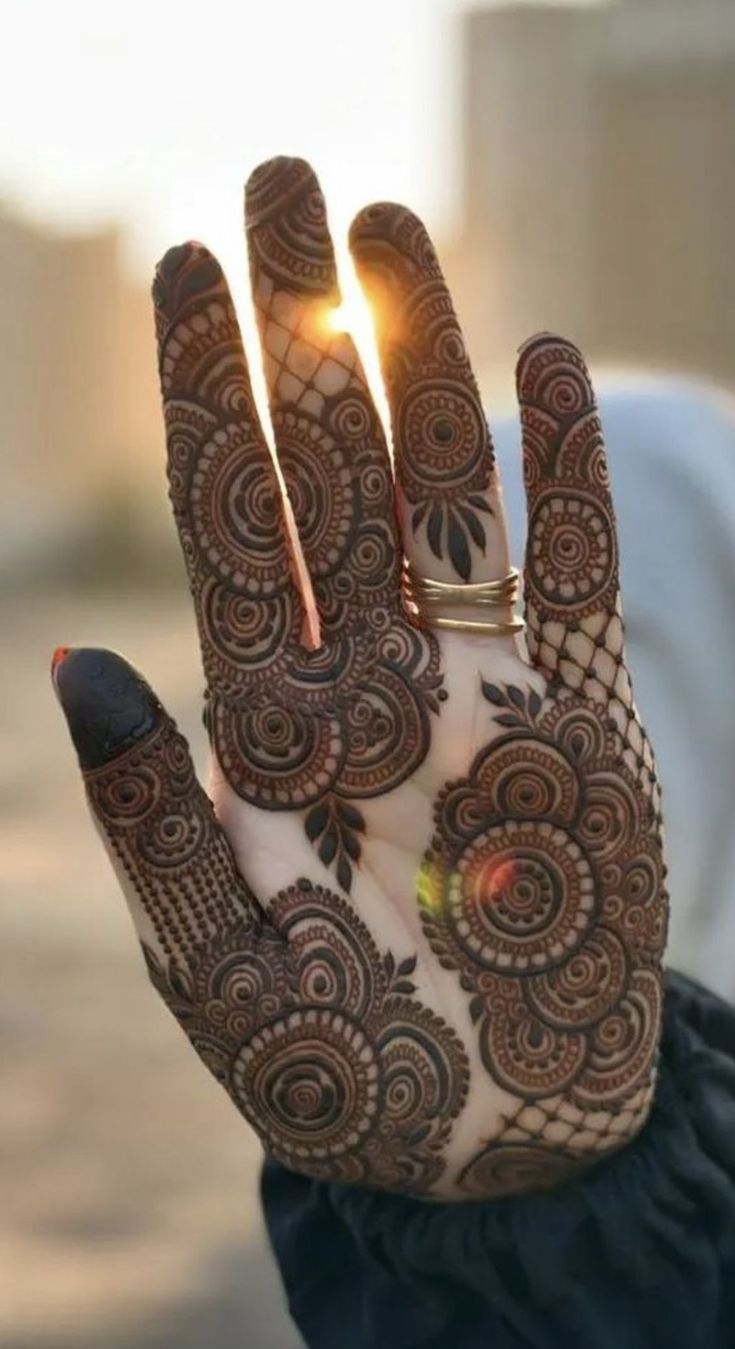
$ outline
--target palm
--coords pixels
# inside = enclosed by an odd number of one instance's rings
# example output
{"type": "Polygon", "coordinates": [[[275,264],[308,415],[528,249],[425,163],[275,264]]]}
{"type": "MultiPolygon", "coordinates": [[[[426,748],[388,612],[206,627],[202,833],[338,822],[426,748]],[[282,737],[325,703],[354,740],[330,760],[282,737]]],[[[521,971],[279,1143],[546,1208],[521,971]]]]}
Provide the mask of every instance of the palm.
{"type": "MultiPolygon", "coordinates": [[[[454,584],[442,620],[466,616],[457,587],[505,576],[509,561],[492,449],[451,303],[423,228],[400,208],[370,208],[356,222],[352,242],[363,281],[379,304],[378,335],[396,442],[397,485],[354,346],[324,323],[336,295],[333,257],[318,188],[306,165],[278,160],[254,176],[248,193],[251,270],[277,451],[294,520],[287,529],[272,462],[259,429],[232,305],[218,264],[198,245],[171,251],[160,268],[155,292],[172,500],[193,591],[207,682],[206,716],[213,749],[212,795],[229,847],[191,776],[179,736],[165,719],[151,737],[88,776],[93,803],[142,902],[134,902],[151,975],[197,1048],[277,1159],[308,1174],[418,1193],[489,1195],[552,1182],[623,1141],[641,1126],[649,1108],[659,1022],[665,900],[655,773],[623,664],[615,537],[600,434],[584,364],[573,348],[548,337],[528,346],[518,366],[530,519],[525,589],[530,661],[513,639],[434,629],[407,612],[399,585],[404,552],[418,572],[454,584]]],[[[503,626],[511,615],[500,606],[491,618],[503,626]]]]}

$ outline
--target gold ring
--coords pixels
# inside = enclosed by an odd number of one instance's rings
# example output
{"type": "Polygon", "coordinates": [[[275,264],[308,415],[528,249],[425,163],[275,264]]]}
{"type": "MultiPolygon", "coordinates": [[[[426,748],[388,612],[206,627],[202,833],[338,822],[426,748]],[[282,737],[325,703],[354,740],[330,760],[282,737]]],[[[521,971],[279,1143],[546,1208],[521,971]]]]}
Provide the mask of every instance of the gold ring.
{"type": "Polygon", "coordinates": [[[483,633],[487,635],[504,636],[512,635],[522,630],[524,626],[524,621],[518,617],[503,623],[486,620],[475,620],[453,619],[448,617],[434,616],[425,620],[434,627],[443,629],[476,633],[483,633]]]}
{"type": "Polygon", "coordinates": [[[513,567],[506,576],[500,580],[463,584],[449,583],[419,575],[413,566],[406,560],[404,564],[403,584],[405,593],[419,607],[427,607],[453,605],[467,605],[485,607],[495,607],[513,605],[517,598],[519,574],[513,567]]]}
{"type": "Polygon", "coordinates": [[[500,622],[488,619],[450,618],[436,612],[452,605],[483,609],[513,606],[517,597],[519,574],[514,567],[503,579],[469,584],[455,584],[421,576],[409,562],[405,560],[402,580],[404,597],[409,611],[428,624],[438,628],[507,637],[523,629],[524,623],[519,617],[500,622]]]}

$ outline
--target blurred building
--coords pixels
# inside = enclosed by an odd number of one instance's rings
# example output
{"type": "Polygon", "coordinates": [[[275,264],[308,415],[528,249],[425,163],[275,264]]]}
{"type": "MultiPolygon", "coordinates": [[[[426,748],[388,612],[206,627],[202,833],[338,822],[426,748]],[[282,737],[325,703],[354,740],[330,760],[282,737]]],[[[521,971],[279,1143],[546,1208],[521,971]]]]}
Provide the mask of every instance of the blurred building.
{"type": "Polygon", "coordinates": [[[463,17],[463,229],[449,268],[476,362],[487,370],[508,361],[509,348],[537,329],[555,328],[576,339],[592,357],[694,371],[735,382],[735,269],[732,258],[732,233],[735,216],[735,5],[732,0],[632,0],[615,4],[515,4],[471,11],[463,17]]]}
{"type": "Polygon", "coordinates": [[[0,329],[0,449],[4,486],[0,502],[0,562],[11,567],[27,560],[41,566],[45,555],[55,555],[67,536],[73,540],[99,516],[100,503],[109,503],[110,517],[139,477],[156,475],[156,495],[160,495],[161,429],[157,402],[152,318],[147,294],[128,280],[120,262],[120,237],[114,229],[83,237],[53,234],[0,210],[0,292],[3,296],[0,329]]]}

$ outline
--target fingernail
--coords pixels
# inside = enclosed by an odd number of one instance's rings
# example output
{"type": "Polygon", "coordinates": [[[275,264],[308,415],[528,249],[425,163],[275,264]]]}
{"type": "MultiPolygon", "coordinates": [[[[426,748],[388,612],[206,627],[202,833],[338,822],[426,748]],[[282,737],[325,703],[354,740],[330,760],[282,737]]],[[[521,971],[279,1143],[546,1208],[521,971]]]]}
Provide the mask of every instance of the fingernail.
{"type": "Polygon", "coordinates": [[[111,761],[151,733],[164,714],[163,708],[145,680],[119,654],[103,649],[57,647],[52,656],[52,679],[69,727],[70,733],[82,768],[86,770],[100,767],[111,761]]]}
{"type": "Polygon", "coordinates": [[[152,295],[156,309],[170,318],[177,313],[187,304],[203,294],[223,284],[223,275],[217,260],[204,245],[196,241],[191,241],[170,248],[158,263],[152,287],[152,295]]]}
{"type": "Polygon", "coordinates": [[[55,674],[58,665],[60,665],[66,658],[70,654],[71,648],[63,646],[55,648],[52,658],[52,674],[55,674]]]}

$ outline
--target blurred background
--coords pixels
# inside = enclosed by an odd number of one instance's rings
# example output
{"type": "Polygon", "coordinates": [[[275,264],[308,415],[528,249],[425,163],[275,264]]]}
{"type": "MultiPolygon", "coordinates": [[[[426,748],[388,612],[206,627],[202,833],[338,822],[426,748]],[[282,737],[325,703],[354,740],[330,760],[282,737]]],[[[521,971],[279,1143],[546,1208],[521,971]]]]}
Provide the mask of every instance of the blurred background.
{"type": "MultiPolygon", "coordinates": [[[[735,418],[728,388],[735,382],[735,8],[730,0],[637,0],[463,5],[455,0],[213,0],[93,5],[90,0],[11,0],[4,14],[0,86],[0,617],[2,636],[0,719],[0,1008],[2,1201],[0,1223],[0,1349],[194,1349],[298,1349],[260,1222],[257,1195],[258,1146],[149,989],[123,905],[84,809],[75,763],[47,678],[50,651],[61,642],[117,646],[146,673],[204,760],[194,625],[167,508],[148,285],[157,256],[172,242],[201,237],[222,259],[239,303],[247,345],[257,370],[240,228],[242,181],[259,160],[284,151],[309,157],[322,177],[338,242],[357,208],[374,198],[403,199],[424,216],[441,254],[498,435],[518,553],[523,539],[516,427],[508,420],[516,345],[537,328],[558,328],[584,347],[603,391],[621,530],[631,655],[641,706],[657,747],[668,807],[676,961],[735,993],[732,810],[735,764],[735,697],[720,670],[735,661],[735,418]]],[[[371,367],[364,317],[342,249],[345,299],[371,367]]]]}

